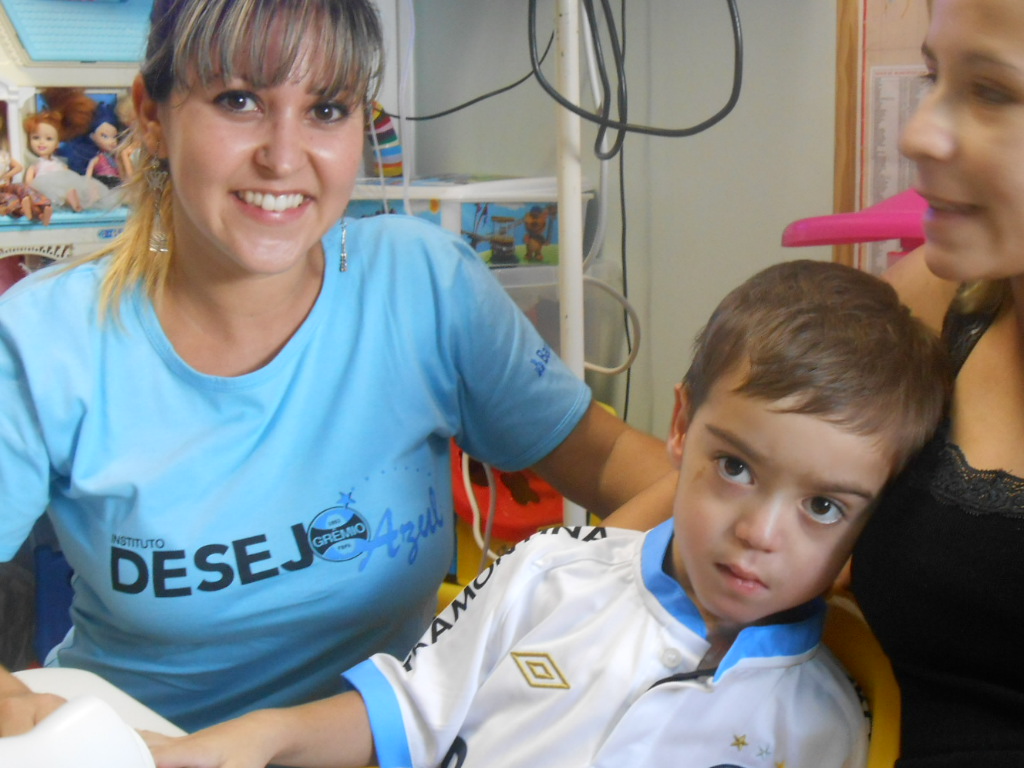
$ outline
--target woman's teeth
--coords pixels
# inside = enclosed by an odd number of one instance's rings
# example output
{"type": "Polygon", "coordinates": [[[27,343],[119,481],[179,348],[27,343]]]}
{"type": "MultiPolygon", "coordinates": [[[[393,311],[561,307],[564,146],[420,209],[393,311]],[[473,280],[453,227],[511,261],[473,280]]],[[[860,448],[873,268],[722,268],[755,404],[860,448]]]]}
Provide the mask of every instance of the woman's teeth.
{"type": "Polygon", "coordinates": [[[248,204],[259,207],[268,212],[280,212],[298,207],[304,201],[304,196],[298,193],[279,195],[249,191],[240,192],[241,199],[248,204]]]}

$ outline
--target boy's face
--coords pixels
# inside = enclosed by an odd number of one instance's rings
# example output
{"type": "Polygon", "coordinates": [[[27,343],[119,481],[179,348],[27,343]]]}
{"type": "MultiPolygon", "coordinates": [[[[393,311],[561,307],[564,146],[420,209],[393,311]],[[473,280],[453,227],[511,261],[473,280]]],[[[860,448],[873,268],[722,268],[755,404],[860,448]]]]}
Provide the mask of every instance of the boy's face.
{"type": "Polygon", "coordinates": [[[688,418],[687,393],[679,389],[669,449],[680,470],[674,506],[673,566],[678,579],[699,608],[710,633],[731,633],[769,616],[796,607],[826,592],[849,556],[872,503],[890,476],[893,459],[876,437],[853,434],[818,416],[780,412],[786,401],[768,401],[733,392],[741,380],[737,371],[716,382],[704,403],[688,418]]]}

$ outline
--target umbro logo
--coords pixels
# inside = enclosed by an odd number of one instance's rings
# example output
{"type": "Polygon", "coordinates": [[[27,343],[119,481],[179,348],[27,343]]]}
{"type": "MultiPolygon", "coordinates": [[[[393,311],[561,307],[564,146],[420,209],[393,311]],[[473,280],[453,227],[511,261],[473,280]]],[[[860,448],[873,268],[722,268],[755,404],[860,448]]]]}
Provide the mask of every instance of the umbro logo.
{"type": "Polygon", "coordinates": [[[530,653],[512,652],[511,654],[524,678],[531,687],[544,688],[569,689],[570,685],[552,658],[547,653],[530,653]]]}

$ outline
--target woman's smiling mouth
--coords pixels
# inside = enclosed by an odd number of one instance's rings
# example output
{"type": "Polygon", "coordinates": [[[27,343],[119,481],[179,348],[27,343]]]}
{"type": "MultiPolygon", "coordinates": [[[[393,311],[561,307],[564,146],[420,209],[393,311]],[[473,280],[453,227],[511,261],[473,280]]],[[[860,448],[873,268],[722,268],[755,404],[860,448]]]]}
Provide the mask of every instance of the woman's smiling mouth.
{"type": "Polygon", "coordinates": [[[249,190],[245,190],[236,194],[244,202],[269,212],[281,212],[299,207],[306,199],[305,195],[299,193],[281,194],[263,193],[249,190]]]}

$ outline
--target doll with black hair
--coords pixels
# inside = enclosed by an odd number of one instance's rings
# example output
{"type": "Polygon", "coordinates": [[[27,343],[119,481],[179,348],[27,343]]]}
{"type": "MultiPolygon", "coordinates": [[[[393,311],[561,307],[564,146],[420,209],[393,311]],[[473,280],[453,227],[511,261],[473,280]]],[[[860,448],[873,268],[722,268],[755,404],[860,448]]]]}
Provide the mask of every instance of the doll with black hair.
{"type": "Polygon", "coordinates": [[[88,163],[85,175],[96,179],[109,188],[117,187],[122,183],[126,174],[120,163],[117,152],[122,129],[119,124],[118,118],[113,107],[105,103],[100,103],[97,107],[89,137],[96,148],[96,153],[88,163]]]}

